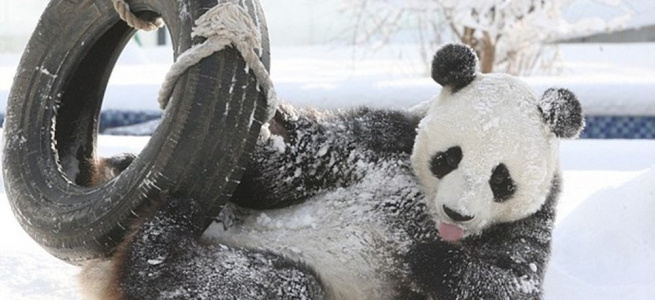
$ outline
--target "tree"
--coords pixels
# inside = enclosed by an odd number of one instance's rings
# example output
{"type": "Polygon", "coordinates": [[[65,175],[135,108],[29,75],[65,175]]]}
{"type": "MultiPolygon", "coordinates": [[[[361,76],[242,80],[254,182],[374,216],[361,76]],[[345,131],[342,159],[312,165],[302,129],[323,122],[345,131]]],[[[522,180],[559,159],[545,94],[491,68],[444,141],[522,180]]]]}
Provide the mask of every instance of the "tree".
{"type": "Polygon", "coordinates": [[[624,0],[594,0],[620,8],[625,13],[620,18],[607,22],[597,19],[586,19],[573,24],[566,21],[562,14],[563,9],[572,4],[575,0],[379,0],[344,0],[344,9],[354,15],[354,23],[353,44],[387,44],[396,36],[409,31],[415,32],[422,58],[428,62],[435,48],[445,41],[458,40],[472,47],[479,54],[481,71],[487,73],[495,70],[515,74],[530,73],[539,61],[545,62],[552,61],[552,57],[544,59],[546,44],[564,36],[613,29],[624,24],[632,13],[623,3],[624,0]],[[590,22],[597,26],[581,26],[590,22]]]}

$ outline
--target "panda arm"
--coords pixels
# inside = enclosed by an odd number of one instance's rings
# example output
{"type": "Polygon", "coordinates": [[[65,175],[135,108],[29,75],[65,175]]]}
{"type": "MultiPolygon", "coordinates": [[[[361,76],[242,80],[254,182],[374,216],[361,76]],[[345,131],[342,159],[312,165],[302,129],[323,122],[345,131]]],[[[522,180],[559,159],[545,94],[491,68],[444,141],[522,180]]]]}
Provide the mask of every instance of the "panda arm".
{"type": "Polygon", "coordinates": [[[340,187],[346,187],[356,182],[365,175],[366,170],[362,166],[395,156],[409,155],[412,149],[419,118],[414,115],[397,111],[379,110],[363,108],[347,112],[325,114],[321,115],[311,112],[298,112],[289,107],[278,111],[270,126],[273,137],[265,141],[259,141],[253,153],[239,185],[232,198],[232,202],[241,206],[258,209],[280,208],[301,202],[325,190],[340,187]]]}
{"type": "Polygon", "coordinates": [[[411,278],[420,290],[437,299],[541,299],[541,290],[544,264],[546,260],[544,255],[524,255],[520,253],[497,252],[495,256],[481,255],[458,246],[442,242],[419,244],[408,254],[413,257],[410,260],[411,278]]]}
{"type": "Polygon", "coordinates": [[[550,249],[551,235],[554,217],[554,205],[558,188],[556,183],[553,192],[542,209],[529,217],[515,222],[494,225],[478,236],[463,240],[460,245],[439,241],[424,242],[413,247],[407,256],[411,279],[421,290],[438,299],[542,299],[542,285],[550,249]]]}

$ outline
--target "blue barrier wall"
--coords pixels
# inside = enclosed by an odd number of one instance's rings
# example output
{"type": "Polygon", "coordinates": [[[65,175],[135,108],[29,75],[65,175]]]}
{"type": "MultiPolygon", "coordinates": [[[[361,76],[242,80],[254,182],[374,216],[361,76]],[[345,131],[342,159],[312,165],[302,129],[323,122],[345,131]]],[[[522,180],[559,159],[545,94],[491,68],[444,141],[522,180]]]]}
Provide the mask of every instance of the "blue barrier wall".
{"type": "MultiPolygon", "coordinates": [[[[590,139],[655,139],[655,116],[586,116],[586,125],[585,130],[581,133],[581,138],[590,139]]],[[[161,112],[157,111],[141,111],[137,112],[133,111],[110,110],[101,112],[99,131],[103,133],[105,129],[136,125],[157,119],[161,117],[161,112]]],[[[4,115],[0,114],[0,121],[4,122],[4,115]]]]}
{"type": "Polygon", "coordinates": [[[605,139],[655,139],[655,116],[586,116],[586,127],[580,138],[605,139]]]}

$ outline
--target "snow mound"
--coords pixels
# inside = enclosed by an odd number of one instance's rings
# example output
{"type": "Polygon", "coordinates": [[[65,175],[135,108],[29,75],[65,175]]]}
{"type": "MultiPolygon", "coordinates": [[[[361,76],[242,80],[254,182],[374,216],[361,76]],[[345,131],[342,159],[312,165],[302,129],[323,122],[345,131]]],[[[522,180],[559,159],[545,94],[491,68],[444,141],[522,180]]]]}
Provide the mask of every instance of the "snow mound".
{"type": "Polygon", "coordinates": [[[545,284],[549,299],[652,299],[655,288],[655,234],[655,219],[652,215],[655,210],[655,166],[636,178],[616,188],[600,190],[587,199],[561,221],[555,229],[553,251],[549,272],[545,284]]]}

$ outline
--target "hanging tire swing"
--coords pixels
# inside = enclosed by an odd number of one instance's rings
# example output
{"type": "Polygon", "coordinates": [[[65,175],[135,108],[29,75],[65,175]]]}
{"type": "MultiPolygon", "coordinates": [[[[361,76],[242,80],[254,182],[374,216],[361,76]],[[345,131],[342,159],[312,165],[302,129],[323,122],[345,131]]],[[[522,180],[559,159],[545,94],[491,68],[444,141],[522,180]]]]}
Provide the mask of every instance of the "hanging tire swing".
{"type": "MultiPolygon", "coordinates": [[[[162,192],[198,199],[208,215],[216,215],[235,189],[263,122],[267,120],[270,110],[266,89],[261,89],[258,78],[235,47],[227,47],[193,64],[172,81],[169,95],[164,95],[165,102],[170,99],[160,125],[146,146],[125,171],[112,180],[98,186],[89,187],[91,161],[95,156],[99,113],[108,79],[121,51],[135,31],[121,20],[109,0],[69,0],[50,2],[39,22],[21,60],[9,97],[4,132],[3,170],[7,195],[16,218],[28,234],[54,256],[73,264],[108,255],[122,239],[132,220],[162,192]]],[[[160,17],[169,29],[176,60],[187,50],[209,39],[201,36],[192,37],[194,21],[217,4],[217,0],[128,0],[129,10],[140,19],[153,22],[160,17]]],[[[267,30],[260,4],[255,0],[241,0],[239,4],[259,30],[261,41],[258,57],[268,70],[269,50],[267,30]]],[[[147,98],[134,101],[153,101],[147,98]]]]}

